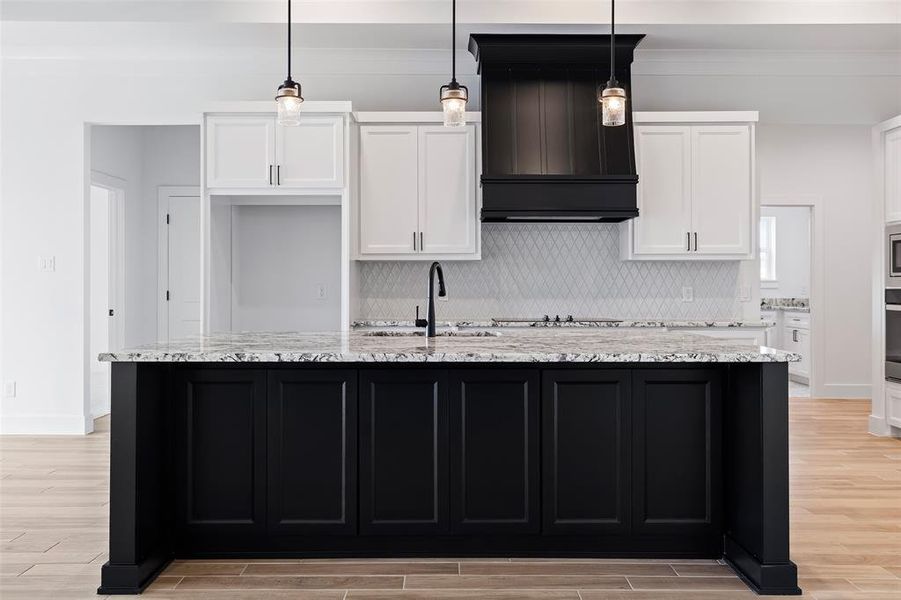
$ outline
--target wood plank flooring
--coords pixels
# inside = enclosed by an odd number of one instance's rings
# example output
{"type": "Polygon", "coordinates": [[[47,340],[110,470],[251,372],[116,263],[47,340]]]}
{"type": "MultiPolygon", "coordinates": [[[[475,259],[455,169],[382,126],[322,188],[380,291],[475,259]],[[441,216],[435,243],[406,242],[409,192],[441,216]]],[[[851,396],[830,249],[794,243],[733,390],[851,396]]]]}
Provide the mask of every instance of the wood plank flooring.
{"type": "MultiPolygon", "coordinates": [[[[389,600],[533,600],[735,600],[755,598],[728,568],[714,561],[540,560],[502,559],[181,561],[174,562],[144,595],[154,599],[191,600],[389,600]]],[[[819,600],[901,600],[901,441],[871,437],[866,432],[869,401],[796,399],[791,401],[791,489],[792,557],[798,565],[804,597],[819,600]]],[[[1,600],[94,599],[107,546],[109,433],[107,419],[98,421],[99,432],[86,437],[0,437],[0,596],[1,600]]]]}

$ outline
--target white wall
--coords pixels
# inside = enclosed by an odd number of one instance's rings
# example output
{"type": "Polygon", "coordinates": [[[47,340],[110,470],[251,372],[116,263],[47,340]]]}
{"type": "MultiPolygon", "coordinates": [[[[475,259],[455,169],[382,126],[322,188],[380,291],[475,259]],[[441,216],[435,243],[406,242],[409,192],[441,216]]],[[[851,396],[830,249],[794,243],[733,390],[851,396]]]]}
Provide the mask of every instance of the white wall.
{"type": "Polygon", "coordinates": [[[812,195],[820,197],[824,213],[813,217],[825,220],[825,255],[812,257],[814,261],[821,261],[825,276],[822,303],[811,308],[819,313],[824,325],[821,363],[815,366],[823,376],[821,390],[813,392],[830,397],[870,397],[870,301],[871,279],[869,234],[872,230],[872,196],[874,192],[870,127],[859,126],[763,126],[758,129],[758,160],[762,203],[769,196],[786,197],[812,195]]]}
{"type": "Polygon", "coordinates": [[[231,324],[234,331],[334,331],[340,329],[341,217],[341,206],[233,206],[231,228],[232,247],[231,258],[231,324]],[[319,297],[319,286],[323,287],[324,297],[319,297]]]}
{"type": "Polygon", "coordinates": [[[810,279],[810,207],[785,207],[761,206],[761,216],[775,217],[776,241],[776,283],[762,283],[761,296],[769,298],[809,298],[810,279]]]}

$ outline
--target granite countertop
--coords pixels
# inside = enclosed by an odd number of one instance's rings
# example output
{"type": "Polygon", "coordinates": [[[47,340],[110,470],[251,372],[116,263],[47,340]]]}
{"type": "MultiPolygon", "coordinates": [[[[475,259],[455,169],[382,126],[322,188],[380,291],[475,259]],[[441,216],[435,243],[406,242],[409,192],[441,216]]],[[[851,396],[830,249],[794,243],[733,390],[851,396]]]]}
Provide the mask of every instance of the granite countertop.
{"type": "MultiPolygon", "coordinates": [[[[437,321],[436,327],[465,328],[490,328],[494,327],[541,328],[665,328],[671,329],[686,328],[762,328],[774,325],[773,321],[765,320],[638,320],[631,319],[619,320],[585,321],[576,320],[571,322],[506,320],[502,319],[481,320],[437,321]]],[[[415,327],[414,322],[406,320],[375,319],[353,321],[354,329],[368,328],[415,327]]]]}
{"type": "Polygon", "coordinates": [[[420,335],[404,335],[400,332],[391,333],[354,331],[347,333],[222,333],[101,354],[99,360],[111,362],[325,362],[330,363],[499,362],[522,363],[603,362],[792,362],[800,360],[799,354],[749,345],[740,341],[692,334],[649,329],[567,330],[545,328],[502,331],[448,332],[438,338],[428,339],[420,335]]]}
{"type": "Polygon", "coordinates": [[[807,313],[810,313],[809,298],[769,298],[765,297],[761,299],[761,310],[766,311],[777,311],[807,313]]]}
{"type": "Polygon", "coordinates": [[[809,306],[789,306],[777,305],[769,306],[761,305],[761,311],[780,311],[785,312],[806,313],[810,313],[810,309],[809,306]]]}

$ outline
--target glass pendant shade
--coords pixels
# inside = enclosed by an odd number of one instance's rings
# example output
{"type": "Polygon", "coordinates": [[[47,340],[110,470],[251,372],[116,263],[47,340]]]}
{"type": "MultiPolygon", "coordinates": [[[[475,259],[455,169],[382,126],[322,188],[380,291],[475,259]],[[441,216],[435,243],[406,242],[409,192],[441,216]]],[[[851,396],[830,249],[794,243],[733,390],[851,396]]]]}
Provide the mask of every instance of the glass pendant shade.
{"type": "Polygon", "coordinates": [[[444,118],[444,126],[449,127],[454,127],[466,125],[466,118],[465,113],[468,100],[468,89],[464,86],[460,85],[455,81],[450,82],[452,83],[441,87],[440,96],[444,118]]]}
{"type": "Polygon", "coordinates": [[[626,120],[626,110],[627,98],[624,88],[614,87],[608,85],[601,93],[599,99],[602,105],[602,122],[604,126],[621,126],[625,124],[626,120]]]}
{"type": "Polygon", "coordinates": [[[298,126],[300,122],[301,105],[305,101],[301,95],[301,90],[300,85],[288,79],[279,87],[276,99],[278,110],[278,124],[285,126],[298,126]]]}

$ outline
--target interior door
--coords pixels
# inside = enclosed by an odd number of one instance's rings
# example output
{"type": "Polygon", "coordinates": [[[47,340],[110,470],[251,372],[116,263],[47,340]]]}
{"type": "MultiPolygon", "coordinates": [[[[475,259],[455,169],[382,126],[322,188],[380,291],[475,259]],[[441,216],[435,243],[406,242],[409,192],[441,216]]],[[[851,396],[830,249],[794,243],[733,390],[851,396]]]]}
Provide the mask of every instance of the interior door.
{"type": "Polygon", "coordinates": [[[168,196],[166,233],[167,247],[167,279],[168,279],[166,308],[168,325],[166,332],[170,341],[201,333],[201,285],[200,281],[201,261],[200,197],[196,195],[191,196],[168,196]]]}
{"type": "Polygon", "coordinates": [[[360,130],[360,187],[360,254],[411,254],[417,252],[419,223],[418,208],[418,134],[416,126],[362,126],[360,130]]]}
{"type": "Polygon", "coordinates": [[[420,252],[432,254],[451,254],[474,253],[476,249],[476,238],[477,210],[476,203],[475,126],[469,125],[464,127],[448,128],[441,126],[419,126],[419,210],[420,252]]]}
{"type": "Polygon", "coordinates": [[[692,239],[693,249],[700,254],[733,255],[748,255],[751,251],[751,218],[752,210],[751,149],[750,130],[748,126],[709,125],[692,127],[692,235],[698,238],[692,239]]]}
{"type": "Polygon", "coordinates": [[[268,187],[274,183],[275,155],[275,118],[266,116],[256,117],[207,117],[206,122],[206,176],[207,186],[211,188],[259,188],[268,187]]]}
{"type": "Polygon", "coordinates": [[[277,155],[275,180],[278,187],[299,188],[341,188],[344,183],[344,136],[343,119],[338,116],[316,116],[302,115],[300,124],[296,126],[277,126],[276,137],[276,155],[277,155]]]}
{"type": "Polygon", "coordinates": [[[691,226],[691,128],[686,126],[636,126],[635,130],[636,142],[636,161],[639,178],[637,197],[639,216],[631,222],[634,229],[633,248],[634,254],[651,255],[684,255],[690,251],[688,245],[691,226]]]}
{"type": "Polygon", "coordinates": [[[885,218],[886,222],[901,221],[901,127],[885,133],[884,142],[884,183],[885,205],[885,218]]]}

